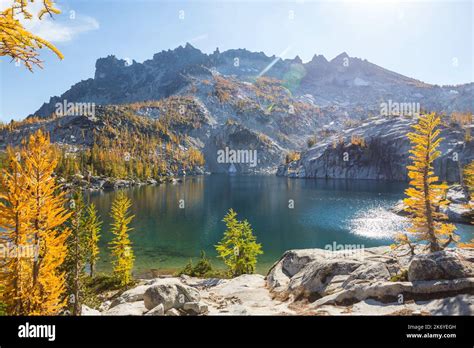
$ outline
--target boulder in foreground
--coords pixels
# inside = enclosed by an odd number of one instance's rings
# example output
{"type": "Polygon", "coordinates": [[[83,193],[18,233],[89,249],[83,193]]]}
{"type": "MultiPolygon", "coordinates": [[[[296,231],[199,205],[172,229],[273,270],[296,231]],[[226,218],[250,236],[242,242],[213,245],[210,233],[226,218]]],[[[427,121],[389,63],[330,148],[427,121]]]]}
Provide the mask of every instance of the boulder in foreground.
{"type": "Polygon", "coordinates": [[[270,271],[266,279],[269,289],[276,298],[295,303],[305,299],[307,308],[316,308],[327,305],[350,305],[370,299],[388,303],[406,300],[439,299],[464,294],[471,297],[474,292],[474,249],[462,249],[454,248],[434,253],[412,256],[407,249],[401,248],[393,250],[389,247],[376,247],[347,252],[334,252],[318,249],[291,250],[286,252],[270,271]]]}

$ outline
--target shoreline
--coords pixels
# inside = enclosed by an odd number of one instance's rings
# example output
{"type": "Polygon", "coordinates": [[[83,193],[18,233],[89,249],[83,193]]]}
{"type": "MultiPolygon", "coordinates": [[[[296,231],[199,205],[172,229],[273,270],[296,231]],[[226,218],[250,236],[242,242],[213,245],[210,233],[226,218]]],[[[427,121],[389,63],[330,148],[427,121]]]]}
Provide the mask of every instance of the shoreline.
{"type": "Polygon", "coordinates": [[[327,249],[296,249],[286,251],[265,275],[247,274],[232,278],[198,278],[186,276],[159,276],[149,279],[136,279],[135,285],[109,294],[96,310],[83,305],[83,315],[158,315],[177,316],[200,315],[466,315],[474,311],[474,249],[450,248],[436,253],[425,253],[419,245],[416,256],[410,256],[407,248],[403,247],[393,250],[389,247],[367,248],[365,256],[359,253],[347,254],[333,254],[328,258],[327,249]],[[178,300],[182,294],[187,299],[184,304],[178,300]],[[437,266],[433,269],[433,260],[437,260],[437,266]]]}

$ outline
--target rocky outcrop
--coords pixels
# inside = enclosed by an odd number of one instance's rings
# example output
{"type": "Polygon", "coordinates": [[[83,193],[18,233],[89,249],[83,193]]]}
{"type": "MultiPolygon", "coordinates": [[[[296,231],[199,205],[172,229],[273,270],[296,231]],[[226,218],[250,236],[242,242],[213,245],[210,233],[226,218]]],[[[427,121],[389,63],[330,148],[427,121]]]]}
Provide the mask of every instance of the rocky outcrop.
{"type": "Polygon", "coordinates": [[[397,259],[389,254],[387,247],[382,247],[342,252],[334,252],[318,249],[289,250],[283,255],[279,262],[274,265],[267,276],[267,285],[278,298],[296,300],[296,299],[322,297],[335,293],[353,284],[370,282],[374,279],[382,280],[389,280],[391,276],[397,275],[402,267],[397,259]]]}
{"type": "Polygon", "coordinates": [[[273,298],[266,287],[264,276],[260,275],[243,275],[232,279],[201,279],[184,276],[159,278],[146,281],[140,281],[140,284],[124,292],[113,300],[104,302],[101,306],[101,312],[85,307],[83,311],[84,315],[136,315],[157,316],[164,315],[168,316],[205,315],[281,315],[296,314],[286,304],[273,298]]]}
{"type": "Polygon", "coordinates": [[[206,168],[213,173],[230,173],[235,169],[235,173],[246,174],[266,174],[275,173],[277,165],[283,161],[285,151],[287,151],[270,138],[258,132],[252,130],[240,124],[227,124],[215,131],[212,137],[205,146],[204,153],[206,160],[206,168]],[[232,150],[235,155],[236,161],[232,162],[232,150]]]}
{"type": "Polygon", "coordinates": [[[474,277],[474,253],[462,249],[441,251],[429,254],[415,255],[408,266],[408,281],[439,280],[447,280],[463,278],[469,278],[474,277]]]}
{"type": "MultiPolygon", "coordinates": [[[[472,298],[474,291],[474,249],[451,249],[429,254],[422,254],[422,247],[416,250],[421,253],[413,257],[407,249],[399,248],[394,250],[389,247],[379,247],[347,252],[335,252],[318,249],[297,250],[287,251],[271,269],[266,279],[269,288],[276,298],[291,302],[305,313],[315,313],[330,305],[344,306],[350,308],[363,301],[377,301],[381,303],[393,303],[393,306],[399,305],[401,310],[406,300],[431,300],[450,297],[465,293],[470,302],[467,306],[460,309],[463,313],[473,311],[472,298]]],[[[440,314],[440,310],[431,314],[440,314]]]]}
{"type": "Polygon", "coordinates": [[[191,287],[183,285],[178,279],[165,279],[148,287],[143,296],[145,307],[150,310],[161,304],[165,313],[172,308],[186,310],[184,305],[191,303],[195,304],[200,302],[200,295],[197,290],[191,287]]]}
{"type": "MultiPolygon", "coordinates": [[[[300,159],[279,167],[277,175],[299,178],[365,179],[407,181],[407,166],[409,162],[409,155],[410,143],[406,135],[411,129],[416,119],[408,118],[383,118],[377,117],[366,121],[359,125],[323,139],[314,146],[301,154],[300,159]]],[[[442,126],[441,131],[442,141],[439,148],[441,155],[434,163],[435,172],[441,180],[451,182],[460,181],[459,169],[474,159],[474,142],[464,142],[465,131],[458,126],[442,126]]]]}
{"type": "Polygon", "coordinates": [[[319,249],[288,250],[271,269],[266,277],[259,275],[244,275],[231,279],[202,279],[185,276],[158,278],[140,282],[137,286],[124,292],[111,301],[104,302],[99,311],[83,306],[83,315],[145,315],[149,316],[218,315],[424,315],[474,315],[474,249],[451,249],[429,254],[423,253],[423,247],[417,247],[415,257],[405,248],[376,247],[358,250],[330,251],[319,249]]]}
{"type": "Polygon", "coordinates": [[[200,292],[196,289],[187,285],[179,278],[171,278],[159,278],[147,281],[142,281],[139,285],[124,292],[119,296],[114,299],[103,308],[102,315],[145,315],[149,316],[170,315],[198,315],[205,314],[208,310],[206,304],[201,301],[200,292]]]}

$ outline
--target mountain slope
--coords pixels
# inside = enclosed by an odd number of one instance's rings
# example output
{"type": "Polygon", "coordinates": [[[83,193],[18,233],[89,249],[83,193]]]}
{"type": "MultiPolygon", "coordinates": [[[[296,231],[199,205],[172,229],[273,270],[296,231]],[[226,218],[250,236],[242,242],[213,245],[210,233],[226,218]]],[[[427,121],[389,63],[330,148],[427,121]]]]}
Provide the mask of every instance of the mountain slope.
{"type": "MultiPolygon", "coordinates": [[[[61,96],[52,98],[34,114],[38,116],[0,129],[0,146],[18,145],[25,136],[41,126],[51,134],[52,141],[75,151],[91,149],[96,144],[113,144],[112,152],[119,158],[134,147],[132,134],[136,135],[142,147],[151,147],[137,150],[135,156],[141,159],[148,150],[160,157],[162,151],[153,147],[170,147],[166,165],[156,159],[150,164],[174,174],[189,168],[177,158],[197,157],[186,153],[190,148],[202,152],[208,172],[271,173],[287,159],[289,163],[279,168],[278,174],[300,177],[351,178],[405,180],[408,144],[406,136],[414,115],[383,115],[383,105],[415,105],[415,111],[461,112],[465,116],[473,110],[473,83],[452,87],[441,87],[427,84],[390,71],[362,59],[349,57],[345,52],[330,61],[317,54],[305,64],[299,58],[282,60],[242,49],[205,54],[188,44],[183,47],[157,53],[151,60],[127,65],[125,61],[111,56],[97,60],[94,78],[79,82],[61,96]],[[255,151],[258,157],[253,164],[245,162],[231,164],[232,160],[220,161],[218,153],[229,150],[243,151],[246,157],[255,151]],[[90,115],[74,109],[65,115],[58,112],[58,106],[66,103],[89,103],[96,106],[90,115]],[[340,162],[344,152],[350,153],[349,161],[340,162]],[[120,143],[120,137],[126,138],[130,143],[120,143]],[[366,147],[359,147],[361,139],[366,147]]],[[[469,118],[468,126],[445,126],[447,142],[440,164],[441,178],[455,181],[459,176],[459,167],[472,159],[472,142],[465,142],[467,129],[473,120],[469,118]],[[459,153],[459,162],[453,163],[449,158],[454,152],[459,153]]],[[[449,125],[448,116],[443,120],[449,125]]]]}
{"type": "Polygon", "coordinates": [[[242,81],[254,81],[256,77],[263,75],[279,79],[296,96],[310,95],[319,107],[336,106],[353,117],[379,113],[381,103],[390,99],[400,103],[405,102],[420,102],[423,109],[442,112],[461,111],[473,111],[473,84],[462,85],[453,87],[441,87],[427,84],[384,69],[365,60],[349,57],[345,52],[328,62],[323,56],[316,56],[304,65],[299,58],[282,60],[274,56],[269,57],[262,53],[255,53],[242,49],[225,51],[221,53],[217,50],[212,54],[205,54],[188,43],[186,46],[158,53],[150,60],[140,63],[134,62],[128,66],[126,61],[111,56],[97,60],[94,78],[79,82],[61,96],[53,97],[33,114],[43,117],[48,116],[55,111],[55,104],[64,100],[71,102],[86,102],[100,104],[119,104],[151,100],[157,100],[176,94],[189,85],[194,78],[209,79],[212,72],[227,75],[232,75],[242,81]]]}

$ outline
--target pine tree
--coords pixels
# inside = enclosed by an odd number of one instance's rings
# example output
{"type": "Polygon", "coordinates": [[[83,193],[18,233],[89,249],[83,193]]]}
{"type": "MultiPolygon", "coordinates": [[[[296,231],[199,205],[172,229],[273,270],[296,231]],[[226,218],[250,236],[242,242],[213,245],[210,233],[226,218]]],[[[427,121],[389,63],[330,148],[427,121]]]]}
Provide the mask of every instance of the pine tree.
{"type": "Polygon", "coordinates": [[[27,184],[27,189],[30,200],[32,215],[30,223],[30,229],[34,243],[39,247],[38,257],[33,261],[32,278],[32,294],[34,301],[30,302],[29,314],[44,315],[56,314],[64,307],[63,295],[65,288],[65,276],[60,268],[66,256],[66,248],[65,241],[70,231],[61,227],[71,214],[65,208],[65,192],[61,192],[60,187],[55,183],[54,172],[58,162],[57,155],[48,137],[40,130],[31,136],[23,151],[24,165],[27,184]]]}
{"type": "Polygon", "coordinates": [[[110,243],[110,247],[114,260],[114,267],[113,272],[115,277],[121,285],[126,285],[132,282],[132,273],[134,258],[132,247],[132,244],[129,238],[129,233],[132,229],[129,226],[134,216],[129,214],[129,209],[131,206],[131,201],[127,198],[123,192],[119,192],[112,204],[111,215],[113,221],[111,230],[115,237],[110,243]]]}
{"type": "MultiPolygon", "coordinates": [[[[0,241],[3,245],[4,250],[12,251],[15,246],[19,248],[24,247],[35,247],[31,242],[29,230],[29,224],[31,213],[30,200],[24,189],[26,185],[25,177],[21,163],[19,153],[16,153],[12,148],[8,148],[7,153],[7,158],[8,166],[2,170],[0,178],[0,241]]],[[[1,302],[5,303],[7,315],[22,315],[27,314],[23,304],[28,303],[31,295],[32,273],[32,259],[23,257],[24,255],[16,253],[2,260],[0,271],[0,284],[3,288],[1,302]]]]}
{"type": "Polygon", "coordinates": [[[70,233],[66,241],[67,247],[67,256],[64,265],[64,269],[66,273],[67,297],[69,305],[72,315],[80,315],[83,300],[84,288],[85,268],[87,244],[87,237],[85,227],[85,206],[81,192],[74,192],[73,198],[70,202],[70,209],[72,213],[69,223],[70,233]]]}
{"type": "Polygon", "coordinates": [[[226,230],[223,238],[216,246],[216,250],[221,258],[228,267],[229,271],[232,276],[238,276],[242,274],[251,274],[255,272],[258,254],[262,254],[261,245],[257,243],[251,227],[247,220],[241,221],[237,220],[237,213],[231,208],[228,213],[223,219],[226,224],[226,230]]]}
{"type": "Polygon", "coordinates": [[[87,261],[90,267],[90,277],[94,276],[96,264],[99,258],[99,252],[100,252],[98,244],[100,237],[101,228],[102,222],[99,217],[95,205],[92,203],[87,206],[85,225],[84,225],[87,241],[87,261]]]}
{"type": "MultiPolygon", "coordinates": [[[[433,165],[434,160],[440,156],[440,151],[436,150],[442,140],[439,136],[441,131],[437,128],[440,122],[440,118],[433,113],[429,114],[421,115],[417,124],[413,126],[413,131],[407,135],[413,145],[410,151],[412,164],[407,166],[410,186],[405,192],[408,197],[403,201],[407,207],[406,211],[410,213],[412,225],[408,230],[409,233],[413,234],[418,241],[427,241],[431,252],[442,250],[451,242],[456,240],[455,232],[455,225],[443,222],[447,218],[446,214],[440,212],[440,208],[447,206],[446,196],[447,186],[445,183],[439,184],[438,179],[434,172],[433,165]]],[[[403,242],[403,239],[398,240],[403,242]]]]}

